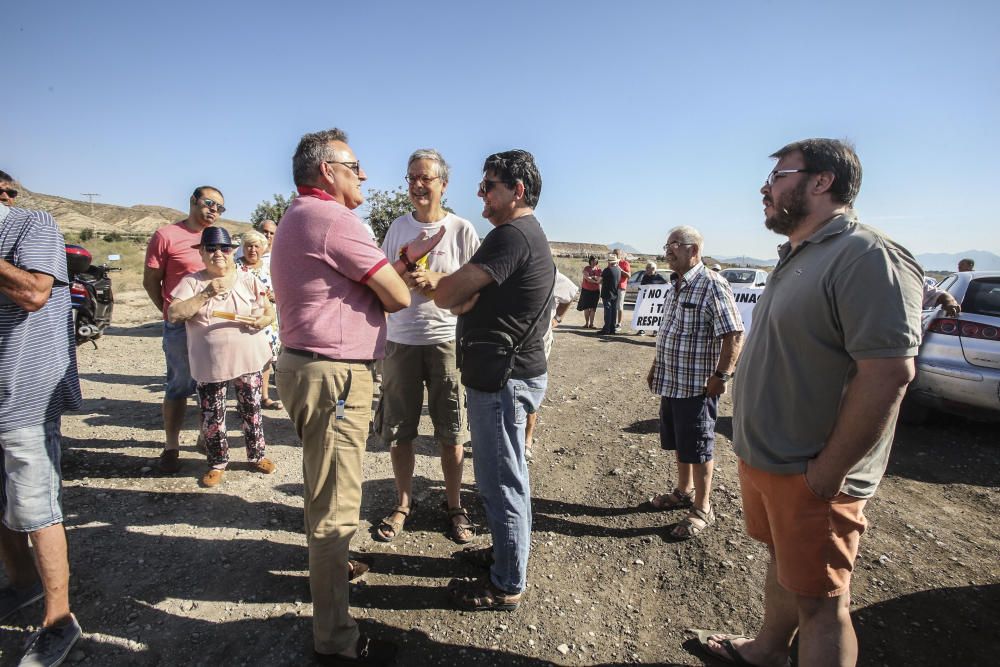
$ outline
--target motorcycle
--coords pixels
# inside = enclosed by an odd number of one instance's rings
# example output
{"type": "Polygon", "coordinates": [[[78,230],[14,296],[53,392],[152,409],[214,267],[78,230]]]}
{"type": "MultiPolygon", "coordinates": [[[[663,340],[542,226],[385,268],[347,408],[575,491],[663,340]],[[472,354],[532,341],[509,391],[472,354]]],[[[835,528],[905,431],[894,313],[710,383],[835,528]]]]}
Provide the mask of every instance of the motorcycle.
{"type": "MultiPolygon", "coordinates": [[[[96,341],[111,323],[114,301],[110,272],[122,270],[107,264],[93,265],[91,253],[81,246],[66,244],[66,250],[68,271],[71,283],[70,287],[72,303],[75,339],[77,346],[89,341],[97,348],[96,341]]],[[[109,262],[120,260],[120,255],[115,254],[107,256],[109,262]]]]}

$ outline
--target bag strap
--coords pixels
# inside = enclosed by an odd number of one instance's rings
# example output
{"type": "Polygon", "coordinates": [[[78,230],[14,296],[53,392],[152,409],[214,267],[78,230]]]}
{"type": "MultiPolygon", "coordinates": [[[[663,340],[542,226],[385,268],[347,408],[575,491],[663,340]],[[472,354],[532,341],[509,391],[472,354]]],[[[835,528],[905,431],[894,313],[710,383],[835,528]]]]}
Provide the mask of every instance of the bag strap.
{"type": "Polygon", "coordinates": [[[557,270],[557,266],[553,265],[553,278],[551,287],[540,311],[535,317],[524,334],[513,348],[514,354],[511,359],[518,353],[524,343],[531,334],[540,320],[543,314],[548,310],[550,301],[553,296],[557,270]]]}

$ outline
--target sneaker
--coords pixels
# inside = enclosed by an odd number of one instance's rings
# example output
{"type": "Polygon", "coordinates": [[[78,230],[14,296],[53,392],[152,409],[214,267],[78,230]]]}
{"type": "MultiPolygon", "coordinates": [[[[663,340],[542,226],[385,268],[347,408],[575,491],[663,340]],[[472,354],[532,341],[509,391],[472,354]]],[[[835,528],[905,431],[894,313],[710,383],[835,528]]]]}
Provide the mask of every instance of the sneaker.
{"type": "Polygon", "coordinates": [[[256,471],[265,474],[271,474],[276,470],[276,466],[272,461],[265,457],[251,463],[251,468],[256,471]]]}
{"type": "Polygon", "coordinates": [[[159,467],[162,472],[167,473],[177,473],[180,469],[179,454],[179,450],[169,450],[165,449],[159,456],[159,467]]]}
{"type": "Polygon", "coordinates": [[[213,468],[209,470],[202,476],[201,481],[202,485],[209,488],[214,487],[222,482],[225,471],[226,470],[213,468]]]}
{"type": "Polygon", "coordinates": [[[373,638],[362,634],[359,638],[356,647],[358,657],[351,658],[336,654],[326,654],[314,652],[315,661],[321,665],[337,667],[348,667],[365,665],[380,666],[392,664],[398,651],[398,646],[390,642],[373,638]]]}
{"type": "Polygon", "coordinates": [[[82,633],[81,628],[75,617],[71,613],[69,622],[54,626],[44,627],[31,635],[23,656],[18,664],[19,667],[55,667],[63,663],[82,633]]]}
{"type": "Polygon", "coordinates": [[[12,586],[0,589],[0,621],[4,620],[16,612],[43,598],[44,596],[44,590],[40,581],[36,581],[33,585],[21,590],[16,589],[12,586]]]}

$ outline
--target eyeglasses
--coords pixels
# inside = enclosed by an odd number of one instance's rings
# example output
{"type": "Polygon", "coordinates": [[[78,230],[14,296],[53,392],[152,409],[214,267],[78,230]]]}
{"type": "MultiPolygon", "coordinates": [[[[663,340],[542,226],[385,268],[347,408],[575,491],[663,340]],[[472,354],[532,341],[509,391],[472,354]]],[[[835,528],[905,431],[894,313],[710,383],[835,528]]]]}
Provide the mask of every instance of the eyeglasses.
{"type": "Polygon", "coordinates": [[[18,190],[10,188],[0,188],[0,193],[6,194],[9,198],[13,199],[17,197],[19,193],[18,190]]]}
{"type": "Polygon", "coordinates": [[[772,186],[775,180],[780,177],[795,173],[812,173],[812,170],[806,169],[785,169],[781,170],[774,170],[770,172],[766,180],[767,186],[772,186]]]}
{"type": "Polygon", "coordinates": [[[684,243],[677,241],[669,242],[663,246],[663,250],[676,250],[682,246],[690,246],[697,245],[692,243],[684,243]]]}
{"type": "Polygon", "coordinates": [[[488,194],[495,186],[505,182],[500,180],[489,180],[485,179],[478,185],[478,194],[488,194]]]}
{"type": "Polygon", "coordinates": [[[204,198],[201,201],[202,204],[210,209],[216,209],[220,214],[225,212],[226,208],[220,203],[212,199],[204,198]]]}
{"type": "Polygon", "coordinates": [[[440,179],[440,176],[434,176],[432,177],[420,175],[421,176],[415,176],[407,175],[403,178],[408,184],[413,185],[417,183],[424,186],[428,185],[435,180],[440,179]]]}
{"type": "Polygon", "coordinates": [[[230,246],[218,245],[203,245],[202,248],[206,253],[211,255],[218,251],[220,251],[226,255],[233,253],[234,248],[230,246]]]}
{"type": "Polygon", "coordinates": [[[324,161],[325,163],[330,164],[339,164],[344,166],[351,170],[356,176],[360,176],[360,171],[361,169],[359,161],[348,162],[346,161],[324,161]]]}

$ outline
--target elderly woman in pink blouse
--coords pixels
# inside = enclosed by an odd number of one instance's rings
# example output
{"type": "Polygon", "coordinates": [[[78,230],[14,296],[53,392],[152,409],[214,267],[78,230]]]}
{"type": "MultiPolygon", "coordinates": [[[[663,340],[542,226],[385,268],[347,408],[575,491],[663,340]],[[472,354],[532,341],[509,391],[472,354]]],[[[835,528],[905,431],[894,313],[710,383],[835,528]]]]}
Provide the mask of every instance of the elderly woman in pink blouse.
{"type": "Polygon", "coordinates": [[[222,481],[229,459],[229,450],[225,425],[225,405],[228,386],[232,384],[236,393],[237,411],[241,417],[248,460],[254,470],[267,474],[274,472],[276,465],[264,456],[265,448],[260,407],[262,388],[261,370],[271,357],[271,348],[264,330],[274,321],[275,311],[267,296],[267,289],[253,273],[236,270],[233,253],[235,247],[226,229],[220,227],[208,227],[203,231],[199,247],[206,269],[184,277],[172,293],[173,300],[167,313],[170,323],[186,322],[188,352],[192,376],[196,381],[202,416],[202,433],[207,449],[209,469],[201,479],[203,486],[214,487],[222,481]]]}

